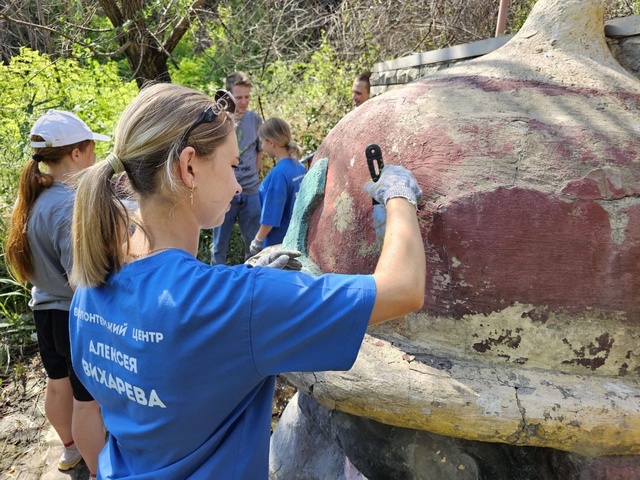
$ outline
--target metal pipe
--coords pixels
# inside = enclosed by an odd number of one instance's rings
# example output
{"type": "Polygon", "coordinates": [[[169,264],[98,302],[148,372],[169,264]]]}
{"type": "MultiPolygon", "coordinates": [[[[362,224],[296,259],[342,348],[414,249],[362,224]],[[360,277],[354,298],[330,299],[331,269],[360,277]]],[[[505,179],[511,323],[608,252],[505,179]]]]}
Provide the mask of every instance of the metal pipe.
{"type": "Polygon", "coordinates": [[[500,0],[500,4],[499,8],[497,24],[495,33],[495,37],[501,36],[505,33],[506,27],[507,12],[509,8],[510,0],[500,0]]]}

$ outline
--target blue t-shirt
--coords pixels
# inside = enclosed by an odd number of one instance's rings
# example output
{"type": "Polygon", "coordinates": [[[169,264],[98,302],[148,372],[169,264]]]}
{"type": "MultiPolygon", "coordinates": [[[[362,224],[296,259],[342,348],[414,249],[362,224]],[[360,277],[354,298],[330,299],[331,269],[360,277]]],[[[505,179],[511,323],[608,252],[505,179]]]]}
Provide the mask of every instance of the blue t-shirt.
{"type": "Polygon", "coordinates": [[[109,439],[99,458],[99,478],[160,479],[267,479],[272,399],[276,374],[291,371],[347,370],[354,364],[375,300],[375,282],[369,275],[324,275],[317,278],[303,273],[242,265],[234,267],[206,265],[177,248],[128,264],[97,288],[77,288],[71,305],[70,324],[73,363],[79,378],[100,404],[109,439]]]}
{"type": "Polygon", "coordinates": [[[262,243],[264,247],[282,243],[290,223],[294,205],[303,178],[306,172],[305,168],[301,163],[289,158],[284,158],[277,162],[275,166],[260,185],[259,193],[261,204],[261,224],[273,227],[262,243]]]}

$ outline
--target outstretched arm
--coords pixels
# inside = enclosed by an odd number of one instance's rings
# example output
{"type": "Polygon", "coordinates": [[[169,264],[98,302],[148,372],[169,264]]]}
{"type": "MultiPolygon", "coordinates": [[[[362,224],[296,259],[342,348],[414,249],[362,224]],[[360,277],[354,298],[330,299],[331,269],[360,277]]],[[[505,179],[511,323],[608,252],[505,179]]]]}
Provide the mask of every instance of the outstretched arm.
{"type": "Polygon", "coordinates": [[[371,325],[407,314],[422,307],[424,300],[426,265],[424,247],[418,224],[415,206],[402,198],[393,198],[387,202],[387,217],[386,230],[382,252],[374,273],[377,291],[374,306],[369,324],[371,325]]]}
{"type": "Polygon", "coordinates": [[[377,183],[369,182],[364,189],[379,203],[386,205],[387,215],[385,235],[382,251],[373,276],[376,283],[376,297],[369,324],[371,325],[401,316],[421,308],[424,302],[426,263],[424,248],[416,212],[416,205],[422,193],[412,173],[401,166],[385,166],[377,183]]]}

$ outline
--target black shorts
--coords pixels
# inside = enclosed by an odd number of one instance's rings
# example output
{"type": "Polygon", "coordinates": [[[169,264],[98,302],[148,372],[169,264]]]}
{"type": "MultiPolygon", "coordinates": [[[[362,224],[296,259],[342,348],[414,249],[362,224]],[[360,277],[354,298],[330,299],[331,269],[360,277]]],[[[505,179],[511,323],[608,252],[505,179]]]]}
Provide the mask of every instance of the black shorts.
{"type": "Polygon", "coordinates": [[[72,367],[69,332],[69,312],[61,310],[34,310],[34,318],[40,354],[47,376],[51,379],[60,379],[69,377],[73,392],[73,397],[79,401],[90,401],[94,399],[77,377],[72,367]]]}

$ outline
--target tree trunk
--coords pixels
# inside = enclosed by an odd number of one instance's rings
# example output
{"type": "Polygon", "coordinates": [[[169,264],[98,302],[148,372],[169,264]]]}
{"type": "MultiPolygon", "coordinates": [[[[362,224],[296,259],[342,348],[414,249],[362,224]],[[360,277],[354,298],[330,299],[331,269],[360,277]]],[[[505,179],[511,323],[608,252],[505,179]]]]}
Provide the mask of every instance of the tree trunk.
{"type": "MultiPolygon", "coordinates": [[[[168,61],[173,50],[187,31],[196,15],[197,10],[201,8],[206,0],[196,0],[185,10],[183,18],[179,21],[175,27],[171,27],[169,37],[163,38],[160,34],[156,34],[150,30],[145,18],[138,15],[144,8],[144,0],[133,0],[123,1],[121,9],[116,0],[98,0],[101,6],[114,27],[118,31],[117,40],[122,48],[139,87],[150,81],[159,82],[170,82],[171,78],[168,70],[168,61]]],[[[168,24],[157,25],[156,32],[164,31],[168,24]]]]}

